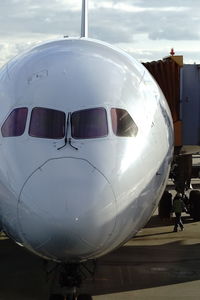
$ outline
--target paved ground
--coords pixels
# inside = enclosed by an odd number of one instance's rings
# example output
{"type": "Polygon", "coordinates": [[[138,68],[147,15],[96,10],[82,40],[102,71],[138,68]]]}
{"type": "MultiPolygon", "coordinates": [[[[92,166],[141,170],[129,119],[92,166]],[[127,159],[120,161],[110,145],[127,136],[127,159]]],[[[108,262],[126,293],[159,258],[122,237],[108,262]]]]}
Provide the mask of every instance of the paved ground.
{"type": "MultiPolygon", "coordinates": [[[[154,215],[145,229],[138,233],[137,237],[129,241],[125,246],[98,260],[96,276],[94,280],[88,279],[82,288],[82,292],[89,292],[94,295],[93,300],[128,300],[132,299],[136,300],[149,299],[147,300],[164,299],[171,300],[182,299],[191,299],[193,300],[200,299],[200,222],[194,222],[186,216],[184,217],[185,227],[185,231],[176,233],[172,232],[173,227],[170,221],[163,223],[159,220],[159,216],[154,215]]],[[[0,241],[0,300],[48,300],[48,286],[43,264],[41,260],[15,244],[11,241],[2,237],[0,241]]]]}

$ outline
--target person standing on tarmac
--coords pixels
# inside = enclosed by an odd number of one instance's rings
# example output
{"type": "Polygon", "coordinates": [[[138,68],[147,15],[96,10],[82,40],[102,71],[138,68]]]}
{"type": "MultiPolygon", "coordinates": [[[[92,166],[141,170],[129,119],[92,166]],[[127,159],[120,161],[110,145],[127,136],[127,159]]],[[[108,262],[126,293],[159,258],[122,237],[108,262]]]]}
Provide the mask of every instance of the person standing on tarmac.
{"type": "Polygon", "coordinates": [[[177,232],[178,230],[178,228],[179,226],[182,232],[184,229],[183,223],[181,217],[182,212],[185,211],[185,206],[180,193],[177,193],[173,201],[173,210],[175,214],[176,218],[175,216],[175,221],[174,230],[172,231],[177,232]]]}

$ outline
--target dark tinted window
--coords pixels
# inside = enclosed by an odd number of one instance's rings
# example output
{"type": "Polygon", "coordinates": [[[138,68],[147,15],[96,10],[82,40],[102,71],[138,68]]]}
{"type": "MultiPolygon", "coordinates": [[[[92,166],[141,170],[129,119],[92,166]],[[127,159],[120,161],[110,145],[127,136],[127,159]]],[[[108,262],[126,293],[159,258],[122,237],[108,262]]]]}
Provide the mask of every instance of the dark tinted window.
{"type": "Polygon", "coordinates": [[[73,138],[78,139],[84,139],[97,138],[104,137],[108,135],[108,128],[106,110],[103,108],[93,108],[95,109],[90,109],[78,111],[73,113],[71,117],[71,133],[73,138]]]}
{"type": "Polygon", "coordinates": [[[111,109],[112,125],[113,131],[115,135],[125,137],[132,137],[136,135],[138,131],[138,127],[137,126],[134,122],[132,118],[127,111],[123,109],[113,108],[111,109]]]}
{"type": "Polygon", "coordinates": [[[46,108],[37,107],[32,110],[29,131],[29,135],[35,137],[42,138],[55,139],[59,139],[64,137],[65,131],[65,113],[60,111],[55,110],[46,108]]]}
{"type": "Polygon", "coordinates": [[[1,129],[2,135],[4,137],[10,137],[19,136],[23,134],[25,130],[26,122],[27,118],[28,110],[27,108],[17,108],[13,110],[7,118],[3,125],[1,129]]]}

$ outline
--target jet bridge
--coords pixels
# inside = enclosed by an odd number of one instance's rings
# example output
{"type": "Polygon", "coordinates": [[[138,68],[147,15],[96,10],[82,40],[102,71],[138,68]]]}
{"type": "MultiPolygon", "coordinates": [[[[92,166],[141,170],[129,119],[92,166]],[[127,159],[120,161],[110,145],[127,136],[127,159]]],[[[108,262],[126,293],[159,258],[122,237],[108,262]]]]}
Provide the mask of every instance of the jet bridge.
{"type": "Polygon", "coordinates": [[[159,84],[167,100],[173,117],[175,138],[175,147],[179,147],[180,153],[183,154],[190,154],[200,152],[200,65],[196,64],[183,64],[183,56],[169,56],[162,60],[143,63],[159,84]]]}
{"type": "MultiPolygon", "coordinates": [[[[194,174],[200,174],[200,167],[197,173],[192,171],[192,155],[200,152],[200,65],[196,64],[183,64],[183,56],[178,56],[172,55],[161,60],[144,63],[142,64],[146,67],[156,80],[161,88],[168,102],[172,115],[174,126],[175,144],[174,159],[171,170],[171,177],[174,181],[176,190],[184,194],[184,192],[190,188],[190,181],[194,174]]],[[[199,203],[196,207],[199,212],[199,220],[200,218],[200,193],[198,201],[193,203],[199,203]]]]}

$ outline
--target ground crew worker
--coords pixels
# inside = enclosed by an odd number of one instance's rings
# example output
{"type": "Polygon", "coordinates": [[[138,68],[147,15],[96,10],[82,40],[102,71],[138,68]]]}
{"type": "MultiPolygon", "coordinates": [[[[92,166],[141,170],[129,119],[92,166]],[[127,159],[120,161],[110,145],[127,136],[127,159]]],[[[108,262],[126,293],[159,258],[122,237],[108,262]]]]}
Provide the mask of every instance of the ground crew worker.
{"type": "Polygon", "coordinates": [[[177,193],[173,201],[173,210],[175,214],[176,217],[175,218],[174,232],[177,232],[178,231],[178,227],[179,225],[182,232],[184,229],[183,223],[181,218],[181,214],[184,210],[185,212],[185,206],[180,193],[177,193]]]}

